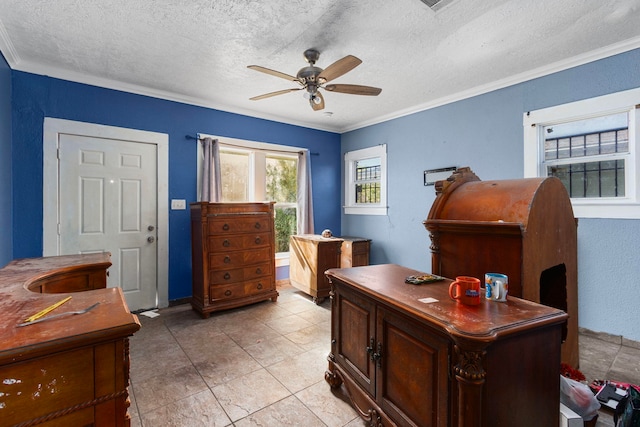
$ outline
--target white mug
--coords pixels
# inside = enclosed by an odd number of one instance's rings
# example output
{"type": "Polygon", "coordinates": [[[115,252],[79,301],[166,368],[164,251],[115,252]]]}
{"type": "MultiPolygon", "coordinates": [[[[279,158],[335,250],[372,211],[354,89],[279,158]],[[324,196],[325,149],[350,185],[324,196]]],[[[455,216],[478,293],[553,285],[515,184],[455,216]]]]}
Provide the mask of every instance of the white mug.
{"type": "Polygon", "coordinates": [[[487,300],[503,302],[507,300],[508,288],[508,278],[506,275],[498,273],[485,273],[485,297],[487,300]]]}

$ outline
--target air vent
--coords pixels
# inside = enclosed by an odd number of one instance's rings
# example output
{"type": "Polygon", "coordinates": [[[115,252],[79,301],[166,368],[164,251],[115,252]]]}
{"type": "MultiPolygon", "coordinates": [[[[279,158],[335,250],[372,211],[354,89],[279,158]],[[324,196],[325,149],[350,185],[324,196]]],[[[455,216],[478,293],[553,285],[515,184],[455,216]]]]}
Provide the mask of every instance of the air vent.
{"type": "Polygon", "coordinates": [[[421,0],[423,3],[433,10],[436,11],[446,6],[456,0],[421,0]]]}

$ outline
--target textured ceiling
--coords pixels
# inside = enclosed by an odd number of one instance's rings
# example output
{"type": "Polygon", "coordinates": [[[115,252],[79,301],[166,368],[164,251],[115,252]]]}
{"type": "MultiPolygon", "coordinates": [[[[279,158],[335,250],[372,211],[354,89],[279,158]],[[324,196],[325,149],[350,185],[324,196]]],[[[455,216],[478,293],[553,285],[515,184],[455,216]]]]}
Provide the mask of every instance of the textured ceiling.
{"type": "Polygon", "coordinates": [[[297,0],[282,1],[214,0],[0,0],[0,49],[13,69],[56,77],[337,132],[343,132],[624,51],[640,47],[640,2],[636,0],[495,0],[490,2],[474,0],[451,0],[435,12],[419,0],[297,0]],[[321,53],[317,66],[324,68],[350,53],[364,61],[360,66],[332,82],[375,86],[383,89],[377,97],[324,92],[326,109],[314,112],[299,91],[257,101],[248,98],[268,92],[297,87],[295,83],[246,68],[252,63],[293,75],[305,65],[303,51],[316,47],[321,53]]]}

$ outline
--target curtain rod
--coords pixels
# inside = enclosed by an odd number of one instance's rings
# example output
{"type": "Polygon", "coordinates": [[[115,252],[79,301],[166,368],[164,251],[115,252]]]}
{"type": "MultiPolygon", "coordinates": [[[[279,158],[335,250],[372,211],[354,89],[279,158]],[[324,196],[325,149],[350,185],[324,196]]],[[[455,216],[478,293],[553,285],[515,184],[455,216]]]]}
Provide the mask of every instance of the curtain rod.
{"type": "MultiPolygon", "coordinates": [[[[286,153],[290,154],[295,153],[292,151],[280,150],[262,149],[262,151],[266,151],[282,153],[286,153]]],[[[197,136],[189,135],[184,136],[188,140],[192,140],[201,141],[205,138],[198,138],[197,136]]],[[[247,148],[247,147],[239,145],[227,143],[228,142],[222,142],[223,145],[241,148],[247,148]]],[[[315,156],[319,156],[319,153],[315,152],[310,152],[310,155],[315,156]]]]}

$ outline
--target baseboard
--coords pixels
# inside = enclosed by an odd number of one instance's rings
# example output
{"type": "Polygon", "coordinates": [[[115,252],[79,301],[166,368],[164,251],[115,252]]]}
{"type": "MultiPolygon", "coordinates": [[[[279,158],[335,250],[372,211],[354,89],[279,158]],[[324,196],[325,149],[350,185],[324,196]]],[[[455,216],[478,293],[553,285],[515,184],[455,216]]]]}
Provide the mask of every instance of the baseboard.
{"type": "Polygon", "coordinates": [[[181,298],[169,301],[169,307],[172,307],[185,304],[189,304],[191,301],[191,297],[183,297],[185,298],[181,298]]]}

